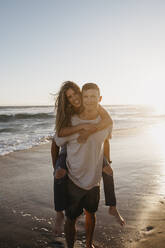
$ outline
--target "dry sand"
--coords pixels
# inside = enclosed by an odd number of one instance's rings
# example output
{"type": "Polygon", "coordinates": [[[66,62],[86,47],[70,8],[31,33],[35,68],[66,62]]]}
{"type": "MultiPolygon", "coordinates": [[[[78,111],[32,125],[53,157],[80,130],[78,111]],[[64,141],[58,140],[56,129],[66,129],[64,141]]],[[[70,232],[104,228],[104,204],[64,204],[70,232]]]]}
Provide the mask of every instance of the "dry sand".
{"type": "MultiPolygon", "coordinates": [[[[99,248],[165,248],[165,207],[164,178],[165,168],[163,171],[164,162],[162,155],[156,150],[148,136],[131,134],[129,137],[117,137],[112,140],[112,155],[116,189],[119,210],[126,220],[127,224],[125,228],[121,228],[116,222],[114,218],[108,215],[108,209],[104,204],[104,196],[102,191],[99,209],[97,213],[97,223],[94,237],[95,243],[99,248]]],[[[5,156],[0,157],[0,224],[0,248],[8,248],[59,247],[64,247],[64,236],[56,238],[53,234],[52,229],[54,215],[53,196],[53,179],[50,154],[50,144],[47,144],[27,150],[13,153],[5,156]]],[[[85,236],[84,223],[84,216],[81,216],[78,221],[78,232],[77,237],[78,241],[76,247],[84,247],[85,236]]]]}

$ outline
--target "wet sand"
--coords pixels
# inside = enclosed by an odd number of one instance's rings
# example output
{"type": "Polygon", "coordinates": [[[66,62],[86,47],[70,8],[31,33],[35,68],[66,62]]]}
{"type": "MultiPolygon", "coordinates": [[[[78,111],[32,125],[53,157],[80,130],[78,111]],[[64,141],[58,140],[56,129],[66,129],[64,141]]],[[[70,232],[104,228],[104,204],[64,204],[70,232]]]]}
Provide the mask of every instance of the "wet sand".
{"type": "MultiPolygon", "coordinates": [[[[159,141],[155,141],[151,133],[144,130],[137,133],[132,132],[128,134],[115,135],[111,142],[111,157],[113,161],[113,165],[118,208],[123,217],[126,219],[127,225],[123,228],[118,225],[113,217],[108,215],[108,208],[104,204],[104,195],[102,191],[98,213],[97,211],[97,223],[94,237],[95,243],[99,248],[126,248],[164,248],[165,238],[165,154],[159,141]]],[[[53,172],[51,164],[50,151],[50,144],[47,144],[27,150],[13,153],[5,156],[0,157],[1,178],[0,183],[0,247],[7,248],[59,247],[64,247],[64,236],[56,238],[53,234],[52,229],[54,216],[53,195],[53,172]]],[[[77,225],[78,230],[76,247],[84,247],[85,236],[84,223],[84,216],[80,216],[77,225]]]]}

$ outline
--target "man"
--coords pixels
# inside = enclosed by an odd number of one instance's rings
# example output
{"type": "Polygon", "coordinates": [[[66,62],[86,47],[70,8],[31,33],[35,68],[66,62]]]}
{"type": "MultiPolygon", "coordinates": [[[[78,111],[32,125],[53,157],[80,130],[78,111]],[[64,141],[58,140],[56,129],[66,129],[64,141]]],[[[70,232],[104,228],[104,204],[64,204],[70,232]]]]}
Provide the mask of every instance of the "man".
{"type": "MultiPolygon", "coordinates": [[[[68,206],[66,210],[66,218],[65,228],[66,240],[68,248],[73,248],[74,244],[75,236],[75,227],[76,219],[85,209],[86,219],[86,247],[89,248],[95,247],[92,244],[93,236],[95,225],[95,213],[98,207],[100,190],[99,186],[102,174],[103,155],[104,149],[104,142],[110,135],[110,130],[106,129],[95,133],[90,136],[85,143],[78,143],[77,139],[79,134],[76,134],[62,138],[56,137],[55,142],[60,146],[67,142],[67,157],[68,179],[68,194],[69,202],[68,206]]],[[[84,123],[97,123],[101,120],[98,114],[98,105],[101,100],[100,91],[97,85],[92,83],[88,83],[83,86],[82,91],[82,97],[83,101],[84,111],[77,115],[73,116],[71,121],[73,126],[75,126],[84,123]]]]}

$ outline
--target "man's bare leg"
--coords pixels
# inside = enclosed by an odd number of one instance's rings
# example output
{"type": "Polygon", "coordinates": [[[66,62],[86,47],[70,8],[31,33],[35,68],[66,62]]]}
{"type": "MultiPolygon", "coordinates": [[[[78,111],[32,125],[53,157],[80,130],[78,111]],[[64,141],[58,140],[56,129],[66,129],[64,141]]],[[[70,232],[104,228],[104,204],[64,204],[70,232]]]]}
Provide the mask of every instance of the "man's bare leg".
{"type": "Polygon", "coordinates": [[[63,231],[64,219],[64,213],[61,211],[57,211],[56,214],[55,219],[54,234],[57,235],[61,235],[63,231]]]}
{"type": "Polygon", "coordinates": [[[76,219],[72,220],[71,219],[67,218],[64,226],[65,234],[66,241],[67,245],[67,248],[73,248],[74,246],[75,239],[76,229],[75,227],[76,219]]]}
{"type": "Polygon", "coordinates": [[[116,206],[110,206],[109,209],[109,214],[114,216],[119,224],[122,226],[124,226],[126,224],[124,219],[120,214],[117,209],[116,206]]]}
{"type": "Polygon", "coordinates": [[[95,213],[90,213],[86,211],[85,210],[86,220],[85,224],[86,230],[86,248],[94,248],[94,245],[92,244],[93,240],[93,236],[95,227],[96,218],[95,213]]]}

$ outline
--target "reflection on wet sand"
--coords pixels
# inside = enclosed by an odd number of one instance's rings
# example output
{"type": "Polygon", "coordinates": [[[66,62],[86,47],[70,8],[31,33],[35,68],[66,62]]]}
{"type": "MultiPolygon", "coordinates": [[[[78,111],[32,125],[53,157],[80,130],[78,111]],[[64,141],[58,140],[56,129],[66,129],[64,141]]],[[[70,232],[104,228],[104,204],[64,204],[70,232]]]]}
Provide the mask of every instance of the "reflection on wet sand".
{"type": "MultiPolygon", "coordinates": [[[[117,199],[117,206],[121,214],[125,219],[127,224],[125,228],[121,228],[114,218],[108,214],[108,208],[104,203],[104,195],[101,194],[100,206],[97,215],[97,222],[95,236],[94,235],[95,243],[100,247],[111,248],[132,248],[136,247],[145,248],[164,248],[164,232],[165,226],[164,222],[165,210],[165,196],[164,192],[165,178],[165,153],[164,149],[165,139],[163,124],[159,126],[152,126],[137,132],[131,132],[126,135],[114,136],[111,142],[111,157],[112,157],[117,199]],[[155,241],[151,238],[151,234],[157,240],[155,241]],[[153,246],[154,242],[157,242],[158,246],[153,246]]],[[[59,241],[53,235],[52,229],[53,219],[55,215],[53,205],[53,180],[50,156],[50,145],[45,145],[26,151],[18,152],[2,157],[0,161],[1,173],[2,177],[0,182],[1,196],[1,204],[0,209],[1,213],[0,220],[0,246],[8,248],[21,247],[25,248],[34,247],[46,247],[51,246],[58,247],[57,242],[59,241]],[[8,233],[13,233],[10,237],[8,233]]],[[[78,221],[78,230],[82,230],[78,234],[79,241],[83,242],[85,233],[84,224],[84,215],[78,221]]],[[[64,242],[64,237],[62,237],[60,242],[64,242]]]]}

